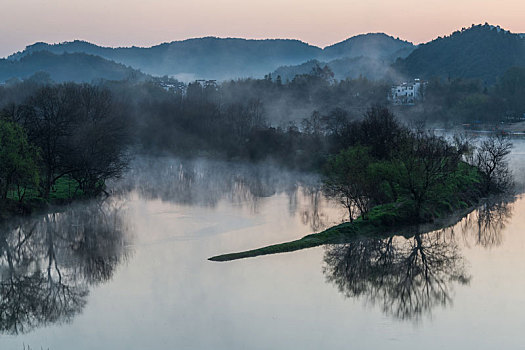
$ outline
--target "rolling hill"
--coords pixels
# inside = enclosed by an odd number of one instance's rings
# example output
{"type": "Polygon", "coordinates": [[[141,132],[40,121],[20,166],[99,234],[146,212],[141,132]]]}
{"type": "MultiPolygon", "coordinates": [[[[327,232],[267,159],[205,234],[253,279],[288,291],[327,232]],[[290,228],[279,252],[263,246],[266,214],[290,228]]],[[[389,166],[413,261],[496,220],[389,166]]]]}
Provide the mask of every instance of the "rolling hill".
{"type": "Polygon", "coordinates": [[[33,53],[47,51],[55,54],[72,53],[83,53],[98,56],[139,69],[145,73],[159,76],[168,75],[178,77],[184,80],[193,80],[199,78],[224,80],[245,77],[261,77],[283,65],[297,65],[313,59],[330,60],[341,58],[354,58],[364,56],[391,61],[398,57],[404,57],[414,48],[413,44],[382,34],[366,34],[356,36],[323,49],[297,40],[280,39],[254,40],[210,37],[170,42],[147,48],[132,47],[124,48],[111,48],[98,46],[84,41],[77,41],[54,44],[38,43],[28,46],[22,51],[7,57],[11,61],[17,61],[33,53]]]}
{"type": "Polygon", "coordinates": [[[469,78],[480,79],[487,84],[493,84],[510,68],[516,66],[525,67],[525,40],[521,35],[511,33],[498,27],[486,25],[476,25],[469,28],[454,32],[450,36],[440,37],[428,43],[420,45],[409,55],[404,59],[400,59],[394,64],[394,68],[402,74],[412,78],[420,78],[429,79],[433,77],[448,78],[469,78]]]}
{"type": "Polygon", "coordinates": [[[57,81],[74,80],[88,81],[95,78],[117,79],[123,77],[141,75],[139,71],[156,76],[174,76],[184,81],[199,79],[212,79],[223,80],[249,77],[260,78],[272,71],[274,76],[281,75],[283,81],[290,80],[297,74],[308,74],[315,64],[329,66],[334,72],[337,79],[364,77],[371,79],[401,80],[415,78],[430,79],[434,77],[449,78],[467,78],[480,79],[487,85],[493,84],[505,71],[514,66],[525,67],[525,39],[522,34],[514,34],[495,26],[485,24],[459,30],[446,37],[441,37],[416,47],[411,43],[380,33],[358,35],[323,49],[297,40],[281,39],[256,40],[209,37],[170,42],[147,48],[134,47],[114,48],[103,47],[83,41],[66,42],[58,44],[37,43],[0,61],[0,79],[4,80],[10,77],[25,77],[36,70],[48,71],[57,81]]]}
{"type": "Polygon", "coordinates": [[[4,59],[0,60],[0,81],[4,81],[14,78],[25,79],[37,73],[42,72],[48,73],[50,78],[57,82],[64,82],[68,81],[79,82],[91,82],[98,79],[114,80],[135,79],[141,79],[146,76],[139,71],[115,62],[107,60],[101,57],[82,53],[70,53],[56,54],[46,51],[38,51],[24,56],[17,60],[12,60],[4,59]]]}

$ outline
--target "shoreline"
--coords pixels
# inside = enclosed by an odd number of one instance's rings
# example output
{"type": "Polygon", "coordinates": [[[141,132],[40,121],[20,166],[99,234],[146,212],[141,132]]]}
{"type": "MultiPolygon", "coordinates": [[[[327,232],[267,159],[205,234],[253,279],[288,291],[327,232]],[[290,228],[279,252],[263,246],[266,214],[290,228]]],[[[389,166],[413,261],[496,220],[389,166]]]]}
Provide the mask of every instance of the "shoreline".
{"type": "Polygon", "coordinates": [[[259,248],[238,252],[229,253],[217,255],[206,259],[215,262],[224,262],[260,256],[291,252],[299,250],[311,248],[323,245],[351,243],[360,239],[373,238],[384,238],[397,235],[399,236],[410,237],[450,227],[458,223],[469,214],[492,199],[499,197],[493,196],[486,198],[481,198],[477,203],[466,208],[454,210],[453,212],[443,217],[439,217],[430,222],[415,224],[400,224],[392,226],[387,226],[377,221],[382,219],[377,219],[373,221],[367,220],[357,219],[352,222],[347,222],[333,226],[321,232],[310,234],[296,240],[270,245],[259,248]]]}

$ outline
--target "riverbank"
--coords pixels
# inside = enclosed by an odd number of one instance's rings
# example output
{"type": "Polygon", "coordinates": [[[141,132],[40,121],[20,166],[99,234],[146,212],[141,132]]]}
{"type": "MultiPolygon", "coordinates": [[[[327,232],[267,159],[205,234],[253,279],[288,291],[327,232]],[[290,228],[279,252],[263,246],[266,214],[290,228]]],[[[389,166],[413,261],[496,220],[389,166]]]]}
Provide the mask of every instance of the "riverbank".
{"type": "Polygon", "coordinates": [[[384,238],[394,235],[400,235],[408,237],[453,226],[478,207],[485,202],[480,199],[476,204],[461,208],[457,208],[451,213],[441,215],[430,222],[414,223],[414,219],[410,215],[410,203],[387,204],[375,207],[370,211],[368,219],[364,221],[361,217],[352,222],[346,222],[329,228],[321,232],[308,235],[300,239],[246,251],[219,255],[209,258],[210,261],[223,262],[266,255],[290,252],[330,244],[343,244],[365,238],[384,238]]]}
{"type": "Polygon", "coordinates": [[[89,199],[82,190],[78,188],[78,184],[74,180],[67,177],[62,177],[56,181],[51,190],[47,199],[41,196],[38,190],[32,189],[24,190],[22,195],[14,191],[9,191],[6,200],[0,203],[0,222],[4,221],[17,216],[22,216],[34,214],[36,212],[41,212],[54,205],[65,205],[80,200],[89,199]]]}

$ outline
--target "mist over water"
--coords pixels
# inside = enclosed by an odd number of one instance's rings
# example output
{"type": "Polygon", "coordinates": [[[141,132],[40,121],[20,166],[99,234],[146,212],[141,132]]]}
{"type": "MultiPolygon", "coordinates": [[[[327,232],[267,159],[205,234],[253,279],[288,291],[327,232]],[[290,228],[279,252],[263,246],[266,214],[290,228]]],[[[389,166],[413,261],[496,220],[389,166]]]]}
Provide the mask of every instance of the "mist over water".
{"type": "MultiPolygon", "coordinates": [[[[9,222],[1,229],[0,348],[90,349],[97,348],[126,349],[160,348],[175,344],[182,349],[346,348],[349,343],[358,348],[430,348],[519,348],[522,339],[525,281],[518,272],[525,268],[522,212],[525,207],[524,199],[494,201],[478,208],[452,227],[431,233],[409,234],[403,231],[393,238],[360,240],[349,244],[329,246],[226,263],[209,263],[207,257],[296,239],[346,220],[346,211],[322,196],[318,175],[287,171],[272,163],[257,164],[163,157],[142,157],[134,160],[127,175],[109,185],[111,197],[58,209],[54,212],[9,222]]],[[[510,159],[516,182],[523,185],[525,142],[516,138],[510,159]]]]}

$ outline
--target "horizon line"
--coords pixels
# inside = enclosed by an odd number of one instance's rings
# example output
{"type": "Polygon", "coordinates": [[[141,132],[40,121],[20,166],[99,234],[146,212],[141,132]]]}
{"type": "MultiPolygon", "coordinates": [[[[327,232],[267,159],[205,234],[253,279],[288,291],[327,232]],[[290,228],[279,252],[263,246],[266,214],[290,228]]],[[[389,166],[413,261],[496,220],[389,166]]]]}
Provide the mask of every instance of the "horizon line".
{"type": "Polygon", "coordinates": [[[297,38],[276,37],[272,38],[243,37],[239,36],[225,36],[207,35],[191,37],[176,40],[160,42],[149,46],[143,46],[133,45],[129,46],[109,45],[99,44],[94,41],[79,38],[55,42],[37,41],[30,44],[26,44],[23,49],[11,53],[1,58],[6,59],[11,56],[24,51],[29,47],[39,44],[54,45],[59,45],[77,42],[81,42],[94,45],[101,48],[116,49],[129,49],[133,48],[146,49],[168,44],[177,43],[193,40],[205,39],[209,38],[225,40],[230,39],[252,41],[280,40],[297,41],[323,50],[329,47],[339,44],[356,37],[378,34],[379,35],[385,35],[396,40],[399,40],[416,46],[429,43],[439,38],[446,37],[452,35],[453,33],[478,26],[483,26],[488,25],[494,28],[498,28],[512,34],[519,35],[525,34],[507,30],[499,25],[492,25],[486,22],[482,24],[472,24],[468,27],[463,27],[448,34],[439,35],[428,41],[416,43],[406,39],[384,32],[363,32],[349,36],[345,39],[333,43],[325,46],[316,45],[304,40],[297,38]]]}

